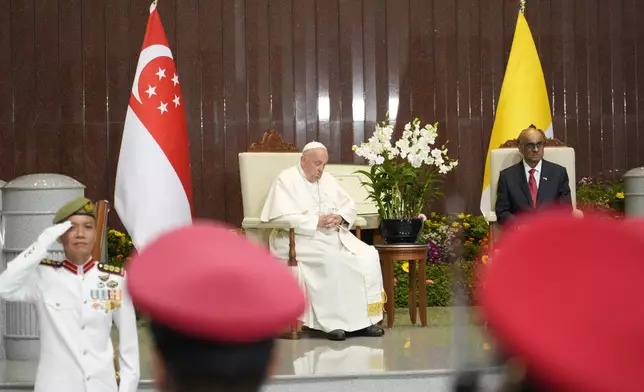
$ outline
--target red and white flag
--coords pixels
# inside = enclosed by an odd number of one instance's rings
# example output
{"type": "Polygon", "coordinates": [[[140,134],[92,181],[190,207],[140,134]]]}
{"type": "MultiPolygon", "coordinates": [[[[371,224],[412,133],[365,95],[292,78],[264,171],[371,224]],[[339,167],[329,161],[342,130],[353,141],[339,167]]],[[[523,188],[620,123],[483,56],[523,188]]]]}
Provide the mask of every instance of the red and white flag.
{"type": "Polygon", "coordinates": [[[172,54],[154,1],[151,6],[146,31],[133,82],[123,133],[115,184],[115,209],[133,241],[134,246],[139,251],[154,238],[168,230],[190,223],[193,217],[190,167],[186,118],[180,84],[172,54]]]}

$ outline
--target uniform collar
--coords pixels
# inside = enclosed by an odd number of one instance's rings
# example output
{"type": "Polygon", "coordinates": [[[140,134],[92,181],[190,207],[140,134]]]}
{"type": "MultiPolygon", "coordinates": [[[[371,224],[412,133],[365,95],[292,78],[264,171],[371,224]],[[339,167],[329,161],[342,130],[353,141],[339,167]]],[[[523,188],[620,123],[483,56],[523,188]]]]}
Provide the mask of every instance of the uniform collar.
{"type": "MultiPolygon", "coordinates": [[[[79,266],[76,265],[67,260],[64,260],[63,265],[63,267],[74,274],[78,274],[79,270],[79,266]]],[[[96,262],[91,255],[88,260],[82,267],[83,274],[87,273],[96,263],[96,262]]]]}

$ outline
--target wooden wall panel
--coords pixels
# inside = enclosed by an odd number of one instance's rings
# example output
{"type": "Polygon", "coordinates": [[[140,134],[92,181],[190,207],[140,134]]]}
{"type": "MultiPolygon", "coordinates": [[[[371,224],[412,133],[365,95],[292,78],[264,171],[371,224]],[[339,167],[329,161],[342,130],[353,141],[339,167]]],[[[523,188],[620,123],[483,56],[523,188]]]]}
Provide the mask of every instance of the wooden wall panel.
{"type": "Polygon", "coordinates": [[[222,68],[223,64],[222,15],[222,7],[224,0],[214,0],[206,2],[199,2],[199,20],[201,45],[200,46],[200,60],[202,71],[202,78],[201,109],[203,118],[202,169],[202,176],[208,180],[201,182],[201,190],[204,209],[199,213],[214,219],[225,220],[226,202],[225,159],[225,141],[222,124],[225,117],[223,95],[224,89],[222,68]]]}
{"type": "MultiPolygon", "coordinates": [[[[239,224],[242,216],[237,155],[270,128],[280,130],[286,140],[300,147],[314,139],[329,145],[331,162],[359,162],[350,147],[368,138],[388,110],[399,126],[417,116],[425,122],[438,121],[442,140],[449,140],[450,151],[460,159],[460,167],[446,180],[446,195],[461,197],[468,212],[478,212],[484,161],[517,16],[519,0],[160,0],[159,11],[178,67],[188,123],[196,215],[239,224]]],[[[86,184],[88,197],[112,199],[123,125],[150,4],[150,0],[26,0],[20,1],[0,0],[0,178],[7,180],[32,172],[61,172],[86,184]]],[[[644,2],[633,0],[528,0],[526,13],[542,62],[552,109],[555,135],[577,149],[577,177],[596,175],[616,177],[644,162],[644,25],[636,17],[644,12],[644,2]]],[[[434,210],[444,210],[443,200],[433,206],[434,210]]]]}

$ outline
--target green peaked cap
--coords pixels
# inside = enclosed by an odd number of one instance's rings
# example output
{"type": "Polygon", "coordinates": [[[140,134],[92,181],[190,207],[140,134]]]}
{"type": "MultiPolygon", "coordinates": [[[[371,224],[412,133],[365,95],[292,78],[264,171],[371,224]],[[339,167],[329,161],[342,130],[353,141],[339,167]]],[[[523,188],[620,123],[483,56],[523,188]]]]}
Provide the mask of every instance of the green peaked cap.
{"type": "Polygon", "coordinates": [[[73,200],[67,203],[60,208],[57,212],[52,223],[56,224],[60,223],[66,220],[70,217],[74,215],[85,215],[90,216],[96,219],[96,215],[95,208],[93,202],[89,199],[81,197],[73,200]]]}

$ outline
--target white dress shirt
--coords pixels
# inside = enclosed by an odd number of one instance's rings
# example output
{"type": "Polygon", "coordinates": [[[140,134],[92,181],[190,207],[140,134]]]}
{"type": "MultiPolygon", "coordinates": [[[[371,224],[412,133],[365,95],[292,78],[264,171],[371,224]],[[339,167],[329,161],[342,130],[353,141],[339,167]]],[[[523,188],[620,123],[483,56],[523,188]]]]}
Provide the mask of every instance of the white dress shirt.
{"type": "Polygon", "coordinates": [[[140,375],[139,364],[138,337],[134,308],[126,291],[124,271],[115,266],[105,265],[91,259],[83,266],[77,266],[69,262],[45,260],[46,247],[36,242],[7,265],[7,269],[0,277],[0,298],[11,301],[23,301],[35,304],[39,320],[41,349],[34,392],[133,392],[137,390],[140,375]],[[114,352],[110,333],[113,322],[119,330],[119,362],[121,381],[117,387],[113,356],[114,352]]]}
{"type": "MultiPolygon", "coordinates": [[[[535,169],[534,174],[535,182],[536,180],[537,190],[539,187],[540,179],[541,175],[542,161],[541,159],[536,166],[533,168],[535,169]]],[[[532,168],[524,160],[523,163],[528,184],[529,184],[530,180],[530,171],[532,168]]]]}

